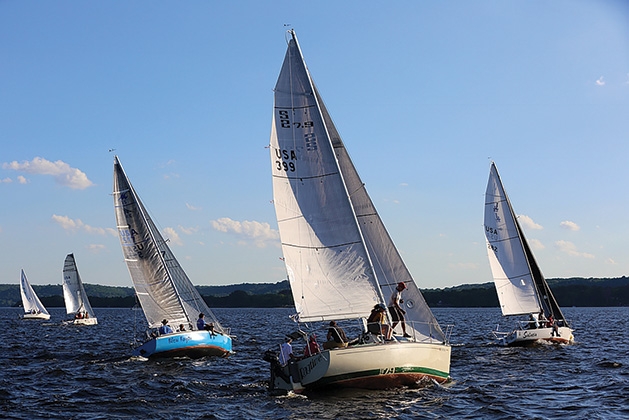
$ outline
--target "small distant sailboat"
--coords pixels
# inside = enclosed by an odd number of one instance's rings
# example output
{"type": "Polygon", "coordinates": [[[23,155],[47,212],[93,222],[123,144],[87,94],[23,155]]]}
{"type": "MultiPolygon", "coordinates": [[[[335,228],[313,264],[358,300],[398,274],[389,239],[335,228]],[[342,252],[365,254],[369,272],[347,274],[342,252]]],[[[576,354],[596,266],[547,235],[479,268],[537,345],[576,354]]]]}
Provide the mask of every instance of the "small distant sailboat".
{"type": "Polygon", "coordinates": [[[509,332],[493,331],[500,344],[512,346],[533,344],[539,340],[564,344],[573,343],[573,332],[564,316],[535,259],[510,202],[494,162],[492,162],[486,191],[484,221],[488,256],[503,316],[528,315],[528,320],[519,322],[516,328],[509,332]]]}
{"type": "Polygon", "coordinates": [[[272,171],[274,202],[285,264],[296,307],[295,321],[309,323],[324,321],[333,327],[335,320],[356,320],[362,331],[358,339],[341,348],[328,348],[319,353],[282,365],[282,353],[278,359],[275,351],[266,352],[264,359],[271,363],[270,390],[295,391],[332,387],[348,387],[368,389],[381,389],[417,385],[424,381],[446,382],[449,378],[451,347],[392,241],[349,156],[306,66],[294,31],[289,31],[288,47],[276,86],[270,148],[272,171]],[[367,318],[376,306],[386,313],[385,318],[393,318],[386,308],[390,295],[405,286],[404,304],[405,324],[404,336],[388,337],[375,331],[386,326],[368,329],[367,318]]]}
{"type": "Polygon", "coordinates": [[[32,320],[46,320],[50,319],[50,315],[36,294],[34,290],[28,281],[23,268],[21,272],[20,290],[24,312],[23,319],[32,320]]]}
{"type": "Polygon", "coordinates": [[[227,329],[223,328],[185,273],[152,220],[124,171],[117,156],[114,156],[114,206],[118,231],[124,257],[132,279],[137,296],[151,330],[145,343],[134,349],[133,355],[157,358],[162,357],[179,357],[228,356],[232,350],[232,340],[227,329]],[[165,323],[169,323],[174,332],[158,336],[156,330],[165,323]],[[207,329],[196,329],[199,315],[204,313],[204,319],[208,320],[207,329]]]}
{"type": "Polygon", "coordinates": [[[73,323],[79,325],[97,325],[97,319],[91,306],[79,274],[73,253],[66,255],[64,263],[62,289],[63,287],[64,300],[67,314],[72,314],[74,318],[73,323]]]}

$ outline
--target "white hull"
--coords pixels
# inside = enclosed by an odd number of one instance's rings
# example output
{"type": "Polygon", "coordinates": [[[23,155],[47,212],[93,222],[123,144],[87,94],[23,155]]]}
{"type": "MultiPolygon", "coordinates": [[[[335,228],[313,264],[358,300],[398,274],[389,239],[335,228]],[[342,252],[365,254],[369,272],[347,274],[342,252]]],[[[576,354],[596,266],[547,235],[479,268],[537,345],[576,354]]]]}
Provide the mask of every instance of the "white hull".
{"type": "Polygon", "coordinates": [[[50,316],[51,315],[42,313],[38,314],[30,314],[26,313],[28,314],[24,314],[22,318],[26,320],[46,320],[50,319],[50,316]]]}
{"type": "Polygon", "coordinates": [[[73,324],[78,325],[96,325],[98,324],[96,316],[92,318],[74,319],[73,322],[73,324]]]}
{"type": "Polygon", "coordinates": [[[517,329],[509,333],[505,333],[495,332],[494,334],[498,340],[499,344],[507,346],[521,346],[530,345],[545,341],[560,344],[571,344],[574,342],[573,331],[567,327],[559,327],[559,336],[556,334],[553,335],[553,328],[517,329]]]}
{"type": "Polygon", "coordinates": [[[298,361],[292,368],[288,366],[281,368],[283,375],[271,374],[271,389],[292,390],[297,392],[307,389],[315,389],[331,386],[370,389],[385,389],[406,386],[417,386],[422,380],[434,380],[445,383],[449,378],[451,346],[439,344],[418,343],[407,341],[399,342],[381,343],[352,346],[324,351],[317,355],[298,361]],[[291,380],[285,380],[289,375],[289,369],[292,374],[291,380]]]}

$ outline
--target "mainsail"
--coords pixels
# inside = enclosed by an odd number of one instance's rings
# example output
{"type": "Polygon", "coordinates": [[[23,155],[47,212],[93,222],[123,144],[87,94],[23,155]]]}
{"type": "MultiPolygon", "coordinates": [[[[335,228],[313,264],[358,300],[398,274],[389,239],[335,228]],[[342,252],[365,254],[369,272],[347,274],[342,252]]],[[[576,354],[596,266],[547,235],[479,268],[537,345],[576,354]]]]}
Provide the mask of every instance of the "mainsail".
{"type": "Polygon", "coordinates": [[[77,268],[74,256],[73,254],[68,254],[64,262],[62,288],[63,286],[64,300],[67,314],[75,314],[79,312],[86,312],[90,318],[94,318],[95,316],[86,293],[77,268]]]}
{"type": "Polygon", "coordinates": [[[34,290],[28,281],[23,269],[21,273],[20,289],[23,307],[25,313],[41,313],[49,315],[49,313],[44,306],[36,294],[34,290]]]}
{"type": "Polygon", "coordinates": [[[199,293],[189,279],[150,217],[147,211],[130,182],[116,156],[114,160],[114,205],[118,230],[125,260],[133,282],[136,293],[150,327],[154,328],[160,326],[163,319],[167,319],[171,325],[191,325],[196,329],[195,321],[200,313],[204,313],[208,322],[213,322],[216,331],[223,332],[222,327],[199,293]]]}
{"type": "Polygon", "coordinates": [[[300,319],[306,321],[365,317],[376,303],[386,304],[397,283],[404,281],[408,288],[405,294],[407,320],[418,333],[444,341],[443,333],[406,267],[383,224],[351,160],[309,73],[294,33],[292,31],[287,51],[275,89],[275,104],[271,137],[271,158],[273,174],[274,200],[286,266],[296,306],[300,319]]]}

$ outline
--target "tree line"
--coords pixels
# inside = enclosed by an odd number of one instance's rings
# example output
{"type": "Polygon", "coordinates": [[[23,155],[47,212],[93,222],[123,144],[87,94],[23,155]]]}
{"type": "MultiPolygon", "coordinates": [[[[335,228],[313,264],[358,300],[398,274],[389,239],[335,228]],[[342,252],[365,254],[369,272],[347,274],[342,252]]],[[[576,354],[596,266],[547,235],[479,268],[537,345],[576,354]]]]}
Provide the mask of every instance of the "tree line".
{"type": "MultiPolygon", "coordinates": [[[[560,306],[567,307],[575,306],[584,307],[629,306],[629,277],[618,278],[588,278],[548,279],[549,284],[560,306]]],[[[276,283],[246,283],[223,286],[198,286],[197,289],[211,308],[237,307],[255,307],[264,308],[293,306],[293,297],[287,280],[276,283]]],[[[499,303],[493,283],[465,285],[440,289],[421,289],[429,307],[498,307],[499,303]]],[[[133,288],[85,284],[86,292],[93,307],[133,307],[137,304],[133,288]]],[[[33,287],[46,307],[64,307],[62,289],[60,285],[51,285],[33,287]]],[[[18,285],[0,285],[0,306],[7,307],[22,305],[18,285]]]]}

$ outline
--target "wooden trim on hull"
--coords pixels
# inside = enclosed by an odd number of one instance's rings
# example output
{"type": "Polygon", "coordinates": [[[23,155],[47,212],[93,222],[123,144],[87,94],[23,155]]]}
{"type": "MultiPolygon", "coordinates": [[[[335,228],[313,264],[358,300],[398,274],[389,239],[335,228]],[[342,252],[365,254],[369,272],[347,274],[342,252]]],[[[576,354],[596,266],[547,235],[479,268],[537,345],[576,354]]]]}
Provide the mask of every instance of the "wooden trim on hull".
{"type": "Polygon", "coordinates": [[[149,356],[150,359],[165,358],[186,357],[194,359],[209,356],[224,357],[228,357],[230,353],[223,348],[216,346],[195,346],[191,347],[176,349],[154,353],[149,356]]]}

